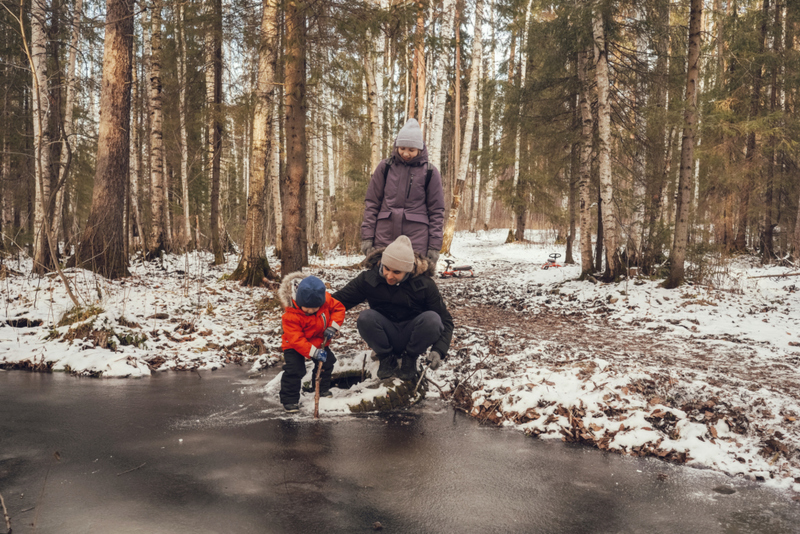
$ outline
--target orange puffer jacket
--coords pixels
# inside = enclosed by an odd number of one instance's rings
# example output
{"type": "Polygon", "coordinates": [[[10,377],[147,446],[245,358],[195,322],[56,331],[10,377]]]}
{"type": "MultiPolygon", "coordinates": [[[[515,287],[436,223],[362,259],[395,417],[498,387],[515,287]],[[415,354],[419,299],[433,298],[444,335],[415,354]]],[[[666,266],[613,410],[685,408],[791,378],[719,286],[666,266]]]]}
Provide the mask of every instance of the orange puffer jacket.
{"type": "Polygon", "coordinates": [[[293,349],[305,357],[310,358],[311,351],[321,347],[324,341],[324,330],[332,325],[338,331],[345,318],[345,309],[343,305],[326,292],[326,301],[315,314],[308,315],[302,311],[295,301],[291,299],[291,305],[286,308],[282,317],[283,334],[282,339],[282,350],[293,349]]]}

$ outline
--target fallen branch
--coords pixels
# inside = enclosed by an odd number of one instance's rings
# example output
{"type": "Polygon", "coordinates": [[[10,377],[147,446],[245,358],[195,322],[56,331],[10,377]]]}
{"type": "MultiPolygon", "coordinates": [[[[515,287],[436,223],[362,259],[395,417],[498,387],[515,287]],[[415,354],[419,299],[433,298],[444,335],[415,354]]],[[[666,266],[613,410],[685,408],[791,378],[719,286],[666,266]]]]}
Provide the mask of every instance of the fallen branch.
{"type": "Polygon", "coordinates": [[[129,470],[119,473],[116,475],[119,476],[137,470],[141,468],[146,465],[146,462],[138,466],[129,470]]]}
{"type": "Polygon", "coordinates": [[[778,278],[783,277],[800,276],[800,272],[795,273],[779,274],[765,275],[753,276],[749,276],[748,279],[767,278],[778,278]]]}
{"type": "Polygon", "coordinates": [[[6,526],[7,530],[7,534],[11,534],[12,530],[11,525],[10,518],[8,514],[4,500],[2,496],[2,494],[0,494],[0,505],[2,505],[4,519],[5,519],[6,526]]]}

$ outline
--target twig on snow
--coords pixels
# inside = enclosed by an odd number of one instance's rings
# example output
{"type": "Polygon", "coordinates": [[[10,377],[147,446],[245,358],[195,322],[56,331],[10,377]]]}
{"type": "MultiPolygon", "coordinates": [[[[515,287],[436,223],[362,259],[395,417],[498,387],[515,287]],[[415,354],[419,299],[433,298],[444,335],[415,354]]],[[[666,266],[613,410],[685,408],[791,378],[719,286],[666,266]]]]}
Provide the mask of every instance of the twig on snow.
{"type": "Polygon", "coordinates": [[[123,472],[117,474],[116,476],[119,476],[139,469],[145,466],[146,464],[146,462],[136,467],[123,472]]]}
{"type": "Polygon", "coordinates": [[[10,519],[10,517],[8,514],[4,500],[2,496],[2,494],[0,494],[0,505],[2,505],[4,519],[5,519],[6,526],[7,530],[7,534],[10,534],[12,531],[10,519]]]}

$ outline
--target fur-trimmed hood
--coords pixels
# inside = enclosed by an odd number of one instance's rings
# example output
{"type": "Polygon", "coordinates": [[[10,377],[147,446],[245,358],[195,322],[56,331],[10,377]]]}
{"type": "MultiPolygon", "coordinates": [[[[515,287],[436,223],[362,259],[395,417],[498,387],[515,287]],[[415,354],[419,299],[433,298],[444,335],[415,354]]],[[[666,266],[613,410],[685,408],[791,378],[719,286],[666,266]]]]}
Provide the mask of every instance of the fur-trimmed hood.
{"type": "MultiPolygon", "coordinates": [[[[415,252],[415,264],[412,273],[412,277],[424,275],[432,278],[435,273],[436,264],[430,264],[426,258],[415,252]]],[[[373,269],[380,263],[385,247],[376,249],[369,254],[362,262],[361,265],[367,269],[373,269]]]]}
{"type": "Polygon", "coordinates": [[[307,275],[299,271],[288,274],[282,281],[278,293],[278,297],[283,308],[286,309],[294,306],[293,302],[296,294],[297,286],[307,275]]]}

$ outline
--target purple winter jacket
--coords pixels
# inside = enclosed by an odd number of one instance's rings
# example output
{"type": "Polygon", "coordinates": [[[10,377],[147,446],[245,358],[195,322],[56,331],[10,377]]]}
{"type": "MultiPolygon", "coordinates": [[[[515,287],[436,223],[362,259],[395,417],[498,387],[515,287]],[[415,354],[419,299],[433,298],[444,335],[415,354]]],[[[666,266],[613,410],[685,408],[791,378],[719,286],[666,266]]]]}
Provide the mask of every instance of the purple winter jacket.
{"type": "Polygon", "coordinates": [[[384,184],[384,170],[388,159],[381,161],[373,173],[366,193],[364,217],[361,228],[361,240],[372,240],[375,248],[385,247],[401,235],[407,235],[411,241],[414,251],[424,256],[428,249],[440,250],[442,245],[445,207],[441,176],[438,169],[433,167],[430,181],[426,190],[425,185],[428,157],[427,145],[417,156],[409,162],[405,162],[394,147],[393,160],[384,184]]]}

